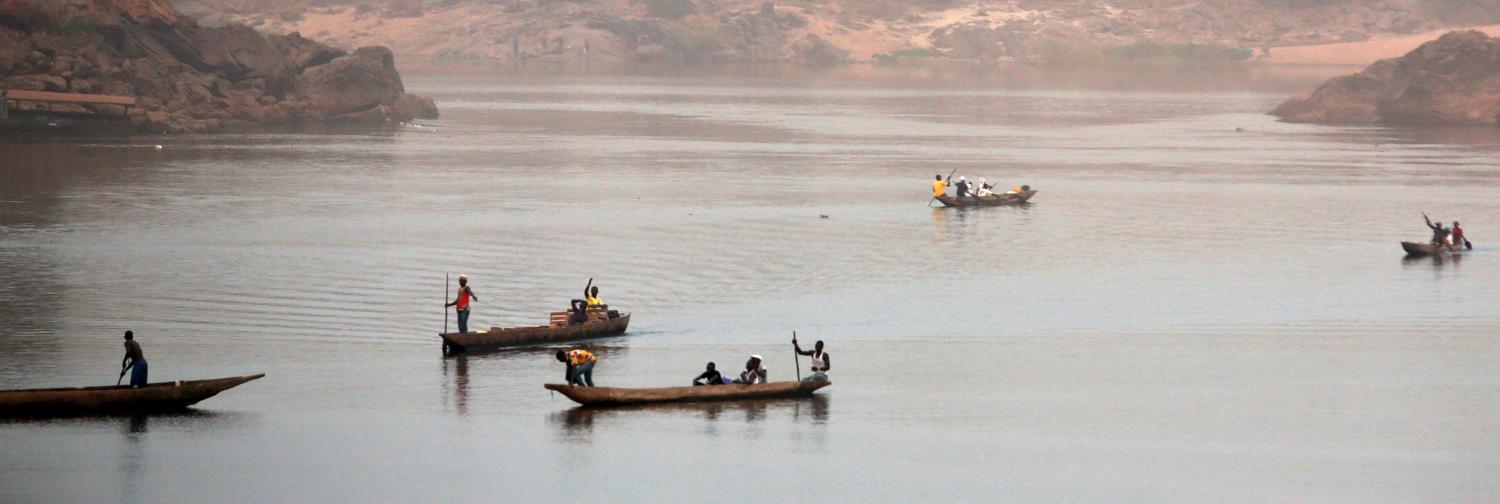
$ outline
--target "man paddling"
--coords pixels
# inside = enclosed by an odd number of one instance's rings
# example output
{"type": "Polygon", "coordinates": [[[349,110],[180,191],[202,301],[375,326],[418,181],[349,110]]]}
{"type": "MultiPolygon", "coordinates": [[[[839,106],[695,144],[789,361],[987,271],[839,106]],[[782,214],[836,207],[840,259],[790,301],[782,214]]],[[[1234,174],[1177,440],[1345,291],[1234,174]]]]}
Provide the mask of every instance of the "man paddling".
{"type": "Polygon", "coordinates": [[[1468,244],[1463,230],[1458,221],[1453,221],[1451,232],[1452,244],[1454,247],[1463,246],[1471,248],[1468,244]]]}
{"type": "Polygon", "coordinates": [[[565,363],[566,367],[566,378],[570,386],[575,385],[593,387],[592,373],[598,358],[593,354],[581,348],[567,351],[560,350],[555,354],[558,361],[565,363]]]}
{"type": "Polygon", "coordinates": [[[816,341],[814,349],[810,351],[805,351],[801,349],[795,336],[793,342],[795,352],[799,355],[803,355],[810,356],[812,361],[811,374],[801,380],[805,382],[822,381],[829,381],[827,374],[830,368],[830,362],[829,355],[824,352],[824,342],[820,340],[816,341]]]}
{"type": "Polygon", "coordinates": [[[935,180],[932,185],[933,193],[933,198],[944,196],[946,192],[946,188],[949,184],[943,178],[940,174],[935,175],[935,180]]]}
{"type": "Polygon", "coordinates": [[[1434,224],[1424,212],[1424,218],[1427,226],[1433,230],[1433,235],[1430,242],[1436,245],[1445,246],[1451,248],[1451,242],[1448,242],[1452,232],[1442,225],[1444,224],[1440,221],[1434,224]]]}
{"type": "Polygon", "coordinates": [[[122,362],[120,374],[122,378],[128,370],[131,374],[130,386],[133,388],[146,386],[148,377],[148,368],[141,346],[134,340],[132,331],[128,330],[124,332],[124,340],[125,354],[122,362]]]}
{"type": "Polygon", "coordinates": [[[478,301],[477,297],[468,286],[468,278],[466,274],[461,274],[459,277],[460,288],[458,290],[457,298],[452,302],[446,304],[445,306],[456,307],[457,318],[458,322],[458,332],[462,333],[467,332],[467,324],[470,313],[470,305],[471,301],[478,301]]]}
{"type": "Polygon", "coordinates": [[[960,176],[955,184],[957,189],[955,196],[960,198],[965,197],[970,195],[969,187],[970,187],[964,176],[960,176]]]}

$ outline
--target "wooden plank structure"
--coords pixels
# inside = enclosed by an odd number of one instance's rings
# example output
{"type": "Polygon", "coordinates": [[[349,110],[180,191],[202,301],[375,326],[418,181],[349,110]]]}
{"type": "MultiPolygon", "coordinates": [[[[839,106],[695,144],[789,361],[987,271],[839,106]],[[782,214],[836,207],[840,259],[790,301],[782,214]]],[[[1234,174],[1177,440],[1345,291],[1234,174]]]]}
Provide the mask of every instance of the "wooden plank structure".
{"type": "Polygon", "coordinates": [[[9,112],[13,105],[16,110],[21,110],[20,106],[21,102],[33,102],[45,104],[47,112],[51,113],[53,104],[59,103],[121,106],[122,110],[120,117],[128,116],[130,109],[136,105],[137,101],[135,97],[124,96],[37,91],[17,90],[0,90],[0,97],[4,102],[4,106],[0,108],[0,120],[8,119],[9,112]]]}

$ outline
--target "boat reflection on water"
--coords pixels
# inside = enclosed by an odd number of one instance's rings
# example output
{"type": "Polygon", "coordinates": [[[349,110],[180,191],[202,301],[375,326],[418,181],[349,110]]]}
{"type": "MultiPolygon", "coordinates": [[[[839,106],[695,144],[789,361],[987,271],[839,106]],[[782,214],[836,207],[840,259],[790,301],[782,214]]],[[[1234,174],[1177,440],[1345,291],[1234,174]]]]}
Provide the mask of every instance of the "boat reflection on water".
{"type": "Polygon", "coordinates": [[[549,419],[553,425],[561,428],[560,432],[566,441],[590,443],[595,422],[607,423],[613,420],[624,420],[643,415],[682,417],[697,417],[709,422],[706,432],[713,434],[717,432],[716,426],[722,422],[743,420],[746,424],[758,424],[768,419],[790,418],[793,424],[807,422],[816,425],[824,425],[828,422],[831,398],[827,395],[817,394],[810,397],[733,401],[646,404],[610,407],[605,408],[580,406],[552,414],[549,419]]]}
{"type": "Polygon", "coordinates": [[[1456,268],[1460,266],[1465,254],[1461,253],[1456,253],[1452,254],[1410,255],[1403,256],[1401,260],[1404,268],[1419,267],[1425,265],[1429,265],[1436,270],[1440,270],[1446,266],[1451,265],[1456,268]]]}
{"type": "Polygon", "coordinates": [[[461,416],[468,416],[468,398],[469,384],[468,357],[462,354],[443,360],[443,368],[445,377],[443,389],[445,406],[449,405],[451,398],[452,410],[461,416]]]}

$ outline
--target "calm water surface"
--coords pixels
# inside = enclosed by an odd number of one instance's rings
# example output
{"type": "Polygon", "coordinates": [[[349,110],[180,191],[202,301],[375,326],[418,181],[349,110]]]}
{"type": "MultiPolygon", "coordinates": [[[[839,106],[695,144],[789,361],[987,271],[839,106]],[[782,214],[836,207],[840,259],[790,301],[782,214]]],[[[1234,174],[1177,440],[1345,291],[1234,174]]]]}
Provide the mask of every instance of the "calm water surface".
{"type": "Polygon", "coordinates": [[[1500,167],[1500,131],[1343,128],[1280,124],[1261,113],[1306,84],[1231,79],[1176,85],[1114,81],[790,73],[716,76],[537,75],[477,69],[408,75],[408,88],[437,97],[445,117],[394,130],[119,138],[0,137],[0,388],[103,384],[116,377],[122,330],[135,330],[157,381],[268,373],[181,416],[0,423],[0,502],[722,500],[747,496],[763,501],[1051,500],[1158,501],[1489,501],[1500,491],[1500,167]],[[610,305],[636,314],[628,336],[587,343],[602,359],[594,378],[604,386],[684,385],[710,359],[731,370],[752,353],[765,354],[773,379],[794,376],[789,334],[828,341],[835,384],[812,400],[599,411],[581,409],[540,387],[562,377],[551,347],[446,358],[439,351],[445,271],[473,277],[476,326],[540,324],[593,278],[610,305]],[[1030,207],[941,211],[923,206],[933,174],[957,173],[1041,189],[1030,207]],[[1460,258],[1403,260],[1398,242],[1426,238],[1419,211],[1464,222],[1477,250],[1460,258]]]}

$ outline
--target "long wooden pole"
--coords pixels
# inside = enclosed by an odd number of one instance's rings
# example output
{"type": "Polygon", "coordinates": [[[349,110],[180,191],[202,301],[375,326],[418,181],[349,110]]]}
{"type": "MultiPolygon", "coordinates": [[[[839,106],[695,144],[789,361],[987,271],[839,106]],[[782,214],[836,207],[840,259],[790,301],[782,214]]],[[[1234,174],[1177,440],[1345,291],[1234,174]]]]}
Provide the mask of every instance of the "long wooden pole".
{"type": "Polygon", "coordinates": [[[443,302],[444,306],[443,308],[444,312],[444,333],[448,333],[448,321],[447,300],[449,296],[450,282],[450,273],[445,271],[445,294],[443,302]]]}
{"type": "Polygon", "coordinates": [[[794,362],[796,367],[797,373],[797,378],[799,382],[801,381],[800,370],[800,356],[797,352],[797,347],[796,342],[797,338],[796,331],[794,331],[794,362]]]}

